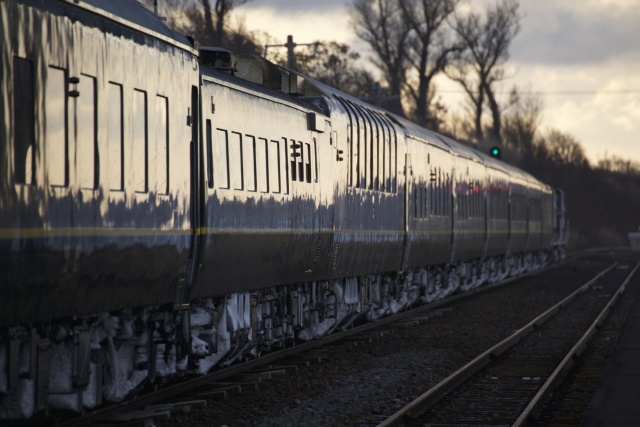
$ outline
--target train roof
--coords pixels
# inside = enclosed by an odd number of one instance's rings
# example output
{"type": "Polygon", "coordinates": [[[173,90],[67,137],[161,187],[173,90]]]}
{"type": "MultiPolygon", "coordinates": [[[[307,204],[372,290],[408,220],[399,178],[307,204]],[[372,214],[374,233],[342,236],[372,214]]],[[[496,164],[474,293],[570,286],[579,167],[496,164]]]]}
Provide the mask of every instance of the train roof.
{"type": "Polygon", "coordinates": [[[145,33],[153,37],[164,40],[184,49],[193,50],[192,45],[188,37],[170,29],[160,18],[155,15],[137,0],[83,0],[79,2],[76,0],[62,0],[62,1],[84,9],[109,20],[114,21],[133,30],[145,33]]]}

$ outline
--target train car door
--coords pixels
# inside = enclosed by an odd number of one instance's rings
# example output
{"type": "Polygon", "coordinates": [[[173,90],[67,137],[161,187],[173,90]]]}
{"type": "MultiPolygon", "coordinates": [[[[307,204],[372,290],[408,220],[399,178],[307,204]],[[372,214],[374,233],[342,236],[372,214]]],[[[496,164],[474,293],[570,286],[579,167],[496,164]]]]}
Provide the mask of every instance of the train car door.
{"type": "MultiPolygon", "coordinates": [[[[188,281],[186,286],[189,287],[193,284],[197,276],[204,236],[200,232],[200,218],[204,217],[201,211],[204,205],[201,201],[204,196],[204,186],[200,184],[202,178],[202,172],[203,168],[201,164],[203,158],[202,151],[204,145],[200,133],[200,125],[202,118],[200,112],[200,99],[198,87],[192,85],[191,96],[191,110],[188,119],[191,129],[190,154],[190,219],[191,223],[190,266],[188,281]]],[[[185,299],[182,303],[187,303],[189,300],[189,289],[184,289],[182,293],[185,299]]],[[[180,288],[177,293],[180,295],[180,288]]],[[[177,297],[176,302],[180,301],[177,297]]]]}
{"type": "Polygon", "coordinates": [[[412,187],[412,174],[411,157],[410,153],[406,153],[405,158],[405,166],[404,171],[405,177],[404,200],[404,238],[402,264],[402,269],[406,269],[409,261],[410,245],[409,231],[410,223],[410,212],[409,199],[412,187]]]}

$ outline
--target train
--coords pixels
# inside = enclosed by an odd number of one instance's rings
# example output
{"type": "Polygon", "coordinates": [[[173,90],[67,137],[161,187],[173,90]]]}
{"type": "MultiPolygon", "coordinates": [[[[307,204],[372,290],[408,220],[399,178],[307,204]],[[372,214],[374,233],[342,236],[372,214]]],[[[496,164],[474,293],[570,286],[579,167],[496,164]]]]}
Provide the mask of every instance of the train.
{"type": "Polygon", "coordinates": [[[120,402],[139,390],[210,370],[378,318],[541,267],[564,256],[567,235],[563,193],[513,166],[259,56],[234,54],[219,47],[207,47],[168,28],[161,19],[135,0],[1,0],[0,199],[0,420],[46,416],[53,411],[86,411],[108,402],[120,402]]]}

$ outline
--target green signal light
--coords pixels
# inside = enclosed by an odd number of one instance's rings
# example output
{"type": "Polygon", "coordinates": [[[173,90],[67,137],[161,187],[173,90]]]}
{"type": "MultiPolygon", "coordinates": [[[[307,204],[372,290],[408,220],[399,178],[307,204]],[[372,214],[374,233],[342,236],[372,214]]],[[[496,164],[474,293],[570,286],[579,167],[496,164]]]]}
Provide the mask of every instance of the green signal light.
{"type": "Polygon", "coordinates": [[[492,156],[499,159],[500,157],[501,159],[501,151],[499,147],[492,147],[490,151],[491,155],[492,156]]]}

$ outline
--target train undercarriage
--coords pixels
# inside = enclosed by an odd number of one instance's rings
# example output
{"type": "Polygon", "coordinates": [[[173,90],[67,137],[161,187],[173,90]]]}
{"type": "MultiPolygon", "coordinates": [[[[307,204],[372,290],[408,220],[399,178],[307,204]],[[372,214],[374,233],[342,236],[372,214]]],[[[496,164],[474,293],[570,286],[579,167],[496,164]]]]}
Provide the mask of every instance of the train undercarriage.
{"type": "Polygon", "coordinates": [[[174,311],[172,307],[147,307],[95,314],[48,323],[10,328],[0,336],[0,419],[30,418],[37,413],[47,413],[52,410],[67,410],[78,412],[94,408],[105,402],[120,402],[136,391],[194,374],[205,374],[216,366],[226,366],[242,359],[258,357],[263,353],[284,347],[294,342],[321,338],[336,330],[343,330],[358,322],[372,321],[395,314],[416,304],[423,304],[438,300],[459,291],[468,291],[485,283],[495,282],[541,268],[552,258],[561,258],[561,253],[540,252],[467,262],[456,265],[420,268],[407,271],[280,286],[193,301],[188,310],[174,311]]]}

